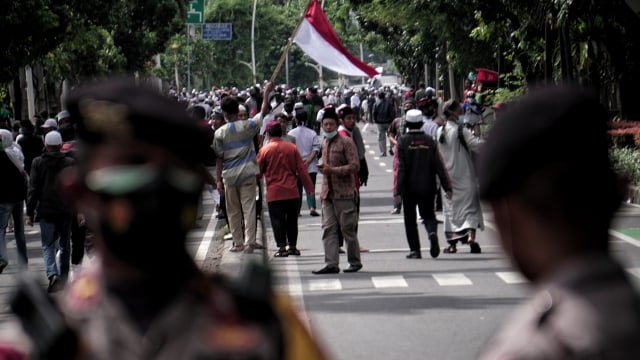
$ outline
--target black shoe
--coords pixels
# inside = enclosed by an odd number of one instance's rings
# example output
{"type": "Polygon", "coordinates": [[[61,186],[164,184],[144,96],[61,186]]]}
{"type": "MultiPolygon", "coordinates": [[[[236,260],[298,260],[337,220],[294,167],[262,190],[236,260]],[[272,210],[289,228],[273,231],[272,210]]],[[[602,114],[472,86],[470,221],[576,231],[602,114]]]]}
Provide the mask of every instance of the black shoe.
{"type": "Polygon", "coordinates": [[[49,283],[47,288],[47,292],[50,293],[56,292],[61,290],[62,286],[62,284],[58,276],[59,275],[51,275],[49,278],[49,283]]]}
{"type": "Polygon", "coordinates": [[[390,148],[389,153],[392,157],[394,155],[394,151],[391,149],[390,148]]]}
{"type": "Polygon", "coordinates": [[[1,274],[8,264],[6,261],[4,261],[0,260],[0,274],[1,274]]]}
{"type": "Polygon", "coordinates": [[[420,251],[412,251],[405,257],[408,259],[421,259],[422,257],[420,251]]]}
{"type": "Polygon", "coordinates": [[[470,252],[474,254],[479,254],[481,253],[481,249],[478,243],[474,241],[469,243],[470,245],[471,250],[470,252]]]}
{"type": "Polygon", "coordinates": [[[387,156],[386,152],[382,152],[380,156],[381,157],[386,157],[387,156]]]}
{"type": "Polygon", "coordinates": [[[345,273],[353,273],[358,271],[362,269],[363,267],[362,263],[357,265],[348,265],[350,266],[342,271],[345,273]]]}
{"type": "Polygon", "coordinates": [[[340,272],[340,270],[338,267],[326,266],[322,268],[321,269],[312,271],[313,274],[335,274],[340,272]]]}
{"type": "Polygon", "coordinates": [[[437,234],[433,233],[429,235],[430,245],[430,254],[432,258],[436,258],[438,257],[440,253],[440,249],[437,234]]]}

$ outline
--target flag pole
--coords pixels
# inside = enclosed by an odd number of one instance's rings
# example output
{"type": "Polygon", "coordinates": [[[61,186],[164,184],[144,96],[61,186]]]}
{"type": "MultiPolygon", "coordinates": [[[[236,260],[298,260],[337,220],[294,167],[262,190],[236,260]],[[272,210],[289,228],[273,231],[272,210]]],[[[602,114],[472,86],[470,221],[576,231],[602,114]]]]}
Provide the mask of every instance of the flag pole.
{"type": "Polygon", "coordinates": [[[309,1],[298,22],[292,34],[288,40],[287,46],[286,46],[274,71],[270,79],[270,82],[273,82],[277,76],[283,63],[286,58],[286,56],[292,45],[294,39],[302,22],[304,19],[307,8],[308,9],[309,5],[313,0],[309,0],[309,1]]]}

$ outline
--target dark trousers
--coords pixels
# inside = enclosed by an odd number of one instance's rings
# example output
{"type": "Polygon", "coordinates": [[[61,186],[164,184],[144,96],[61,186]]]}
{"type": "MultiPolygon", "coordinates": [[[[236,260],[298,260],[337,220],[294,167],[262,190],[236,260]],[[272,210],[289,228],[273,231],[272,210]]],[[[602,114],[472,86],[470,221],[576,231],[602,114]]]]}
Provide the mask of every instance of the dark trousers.
{"type": "Polygon", "coordinates": [[[298,218],[297,213],[298,199],[289,199],[287,200],[283,200],[268,202],[267,204],[272,227],[275,239],[278,247],[282,248],[286,246],[288,241],[289,248],[296,248],[297,244],[298,228],[298,218]]]}
{"type": "Polygon", "coordinates": [[[80,226],[77,220],[77,214],[72,215],[71,228],[71,264],[76,265],[81,263],[85,253],[86,231],[86,226],[80,226]]]}
{"type": "Polygon", "coordinates": [[[408,194],[403,196],[404,210],[404,225],[408,244],[411,251],[420,251],[420,243],[417,223],[416,204],[423,219],[428,234],[437,233],[437,222],[434,209],[434,203],[435,193],[424,195],[408,194]]]}
{"type": "Polygon", "coordinates": [[[262,181],[258,181],[257,183],[258,187],[258,193],[256,203],[256,219],[260,219],[262,213],[262,209],[263,203],[262,205],[263,198],[263,194],[262,181]]]}

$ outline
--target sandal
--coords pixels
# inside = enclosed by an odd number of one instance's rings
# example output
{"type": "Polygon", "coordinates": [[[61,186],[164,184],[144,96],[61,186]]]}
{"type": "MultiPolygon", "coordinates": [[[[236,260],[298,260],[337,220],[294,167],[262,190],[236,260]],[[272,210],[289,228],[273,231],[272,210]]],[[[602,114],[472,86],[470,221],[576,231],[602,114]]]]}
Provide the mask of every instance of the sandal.
{"type": "Polygon", "coordinates": [[[300,251],[296,248],[289,248],[287,251],[288,255],[299,256],[300,256],[300,251]]]}
{"type": "Polygon", "coordinates": [[[244,245],[236,245],[232,247],[231,247],[229,251],[232,252],[239,252],[244,250],[244,245]]]}
{"type": "Polygon", "coordinates": [[[442,252],[447,253],[457,253],[457,249],[455,245],[451,245],[449,246],[442,252]]]}
{"type": "Polygon", "coordinates": [[[286,249],[279,249],[274,255],[274,257],[288,257],[289,253],[286,249]]]}

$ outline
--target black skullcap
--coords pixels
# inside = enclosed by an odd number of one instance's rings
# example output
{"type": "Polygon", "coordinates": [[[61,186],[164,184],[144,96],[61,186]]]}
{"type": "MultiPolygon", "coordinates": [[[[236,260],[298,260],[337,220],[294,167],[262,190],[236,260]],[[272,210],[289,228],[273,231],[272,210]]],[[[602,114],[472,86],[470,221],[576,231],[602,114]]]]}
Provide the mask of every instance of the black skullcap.
{"type": "Polygon", "coordinates": [[[96,82],[82,86],[69,94],[66,107],[77,124],[77,135],[79,140],[88,145],[100,143],[112,139],[134,139],[168,148],[174,154],[189,163],[200,162],[208,147],[206,135],[198,126],[196,120],[189,116],[183,105],[163,95],[155,89],[149,86],[135,84],[132,79],[116,78],[96,82]]]}
{"type": "Polygon", "coordinates": [[[322,110],[324,110],[322,116],[321,122],[326,118],[330,118],[336,120],[334,121],[338,122],[338,117],[335,108],[332,106],[327,106],[322,110]]]}
{"type": "Polygon", "coordinates": [[[340,109],[339,108],[339,113],[340,119],[344,119],[345,117],[349,115],[353,115],[354,113],[353,109],[349,106],[345,106],[340,109]]]}
{"type": "Polygon", "coordinates": [[[565,85],[535,89],[528,95],[508,108],[495,123],[481,151],[478,168],[480,196],[485,199],[494,199],[514,193],[530,178],[544,169],[555,169],[558,185],[565,189],[568,196],[581,196],[597,203],[591,196],[598,192],[606,196],[615,188],[615,175],[608,157],[607,117],[594,92],[575,86],[565,85]]]}

